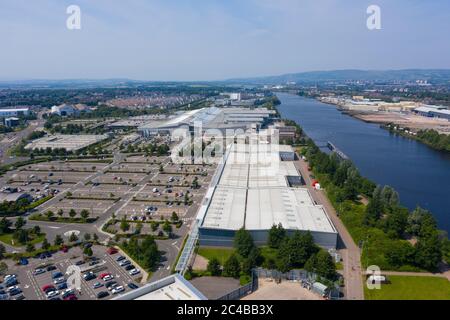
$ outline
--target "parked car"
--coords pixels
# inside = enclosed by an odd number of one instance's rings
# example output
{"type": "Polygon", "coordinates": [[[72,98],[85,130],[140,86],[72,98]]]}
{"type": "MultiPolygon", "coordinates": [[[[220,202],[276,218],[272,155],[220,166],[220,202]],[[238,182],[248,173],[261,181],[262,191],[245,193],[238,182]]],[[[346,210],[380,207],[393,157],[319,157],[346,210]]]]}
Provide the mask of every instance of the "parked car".
{"type": "Polygon", "coordinates": [[[64,276],[61,272],[57,271],[58,272],[53,272],[52,275],[52,279],[55,279],[60,278],[64,276]]]}
{"type": "Polygon", "coordinates": [[[59,291],[55,290],[54,290],[47,292],[47,298],[50,298],[48,299],[55,297],[59,295],[59,291]]]}
{"type": "Polygon", "coordinates": [[[94,282],[93,289],[96,289],[101,287],[104,285],[100,282],[96,282],[95,284],[94,282]]]}
{"type": "Polygon", "coordinates": [[[76,262],[75,265],[78,266],[85,264],[85,261],[84,260],[80,260],[76,262]]]}
{"type": "Polygon", "coordinates": [[[47,270],[40,268],[38,268],[34,270],[33,275],[36,275],[34,276],[45,273],[46,271],[47,270]]]}
{"type": "Polygon", "coordinates": [[[131,289],[135,289],[139,288],[136,284],[132,283],[128,283],[128,287],[131,289]]]}
{"type": "Polygon", "coordinates": [[[107,281],[109,281],[115,278],[111,275],[108,275],[102,278],[105,282],[107,281]]]}
{"type": "Polygon", "coordinates": [[[67,280],[63,277],[59,277],[61,278],[58,278],[53,281],[55,285],[58,285],[66,281],[67,280]]]}
{"type": "Polygon", "coordinates": [[[125,259],[125,257],[121,255],[117,257],[116,260],[116,261],[120,262],[118,261],[121,261],[125,259]]]}
{"type": "Polygon", "coordinates": [[[64,283],[60,283],[57,287],[57,290],[60,290],[67,289],[67,282],[62,282],[64,283]]]}
{"type": "Polygon", "coordinates": [[[107,249],[107,253],[111,255],[115,254],[119,251],[115,248],[111,247],[107,249]]]}
{"type": "Polygon", "coordinates": [[[140,273],[140,270],[135,268],[135,269],[132,270],[128,273],[132,276],[136,275],[140,273]]]}
{"type": "Polygon", "coordinates": [[[74,295],[75,293],[74,289],[67,289],[63,292],[62,297],[63,299],[68,296],[70,295],[74,295]]]}
{"type": "Polygon", "coordinates": [[[131,264],[128,265],[123,268],[127,271],[131,271],[129,270],[135,269],[135,266],[131,264]]]}
{"type": "Polygon", "coordinates": [[[92,280],[96,278],[96,275],[91,271],[83,275],[83,279],[86,281],[88,281],[92,280]]]}
{"type": "Polygon", "coordinates": [[[52,265],[49,266],[45,269],[48,271],[52,271],[57,269],[56,266],[52,265]]]}
{"type": "Polygon", "coordinates": [[[97,298],[99,299],[109,296],[109,293],[106,291],[102,291],[97,294],[97,298]]]}
{"type": "Polygon", "coordinates": [[[42,290],[45,294],[46,293],[51,290],[55,290],[55,287],[54,286],[49,284],[50,285],[46,285],[42,287],[42,290]]]}
{"type": "Polygon", "coordinates": [[[112,291],[113,294],[117,294],[122,292],[126,290],[125,289],[123,286],[117,286],[113,288],[112,291]]]}
{"type": "Polygon", "coordinates": [[[118,284],[117,283],[116,281],[107,281],[109,282],[105,283],[105,287],[109,290],[114,286],[118,284]]]}
{"type": "Polygon", "coordinates": [[[132,263],[128,260],[124,260],[120,262],[119,265],[123,267],[124,266],[131,264],[132,263]]]}

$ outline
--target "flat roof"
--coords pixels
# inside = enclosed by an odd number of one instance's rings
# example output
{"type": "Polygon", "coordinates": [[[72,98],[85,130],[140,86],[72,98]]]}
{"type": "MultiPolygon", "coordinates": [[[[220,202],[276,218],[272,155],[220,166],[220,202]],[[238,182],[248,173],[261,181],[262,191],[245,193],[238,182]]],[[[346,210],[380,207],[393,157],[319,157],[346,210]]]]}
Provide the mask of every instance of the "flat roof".
{"type": "Polygon", "coordinates": [[[44,149],[48,148],[55,149],[65,148],[67,151],[71,151],[78,150],[103,140],[109,137],[106,135],[51,135],[53,136],[48,136],[38,139],[32,141],[24,147],[26,149],[44,149]]]}
{"type": "Polygon", "coordinates": [[[145,285],[135,290],[129,291],[114,298],[113,300],[208,300],[205,296],[190,283],[179,274],[174,274],[165,278],[145,285]]]}
{"type": "Polygon", "coordinates": [[[301,177],[293,161],[281,161],[279,152],[293,151],[292,148],[263,144],[256,146],[240,144],[233,144],[228,150],[223,170],[216,186],[202,223],[203,228],[230,230],[237,230],[244,226],[249,230],[268,230],[275,224],[281,223],[285,229],[335,233],[337,232],[323,207],[315,204],[307,188],[290,188],[287,177],[301,177]],[[251,162],[256,159],[263,161],[251,162]]]}
{"type": "Polygon", "coordinates": [[[263,189],[249,189],[248,192],[245,228],[249,230],[264,230],[269,229],[274,225],[281,223],[285,229],[294,230],[306,230],[320,232],[329,232],[334,233],[336,231],[325,212],[322,206],[318,206],[314,204],[308,190],[304,188],[267,188],[263,189]]]}

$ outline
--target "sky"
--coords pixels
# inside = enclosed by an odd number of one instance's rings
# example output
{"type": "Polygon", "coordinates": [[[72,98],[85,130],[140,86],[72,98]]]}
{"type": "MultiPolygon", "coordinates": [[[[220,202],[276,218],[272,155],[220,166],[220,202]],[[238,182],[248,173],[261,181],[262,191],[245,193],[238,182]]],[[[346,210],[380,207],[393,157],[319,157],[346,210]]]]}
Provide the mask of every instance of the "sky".
{"type": "Polygon", "coordinates": [[[91,79],[124,78],[143,80],[177,81],[218,80],[320,70],[363,69],[450,68],[450,18],[450,1],[444,0],[185,0],[0,0],[0,80],[46,79],[91,79]],[[366,25],[368,5],[379,5],[381,12],[381,30],[369,30],[366,25]],[[69,5],[78,5],[81,10],[81,30],[68,30],[65,24],[70,15],[65,12],[69,5]]]}

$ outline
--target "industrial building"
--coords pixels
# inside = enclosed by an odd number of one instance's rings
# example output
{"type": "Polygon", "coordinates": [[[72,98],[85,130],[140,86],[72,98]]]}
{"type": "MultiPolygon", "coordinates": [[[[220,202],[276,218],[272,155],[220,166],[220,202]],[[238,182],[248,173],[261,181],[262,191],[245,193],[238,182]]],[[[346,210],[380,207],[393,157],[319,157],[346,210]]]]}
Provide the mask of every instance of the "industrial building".
{"type": "Polygon", "coordinates": [[[264,108],[226,108],[208,107],[184,112],[166,120],[160,121],[150,121],[137,129],[144,137],[148,137],[156,135],[170,135],[174,129],[185,128],[192,132],[194,129],[194,125],[202,125],[202,130],[215,129],[221,130],[224,134],[228,128],[233,130],[240,129],[244,130],[248,129],[253,125],[263,126],[268,124],[276,114],[275,111],[264,108]]]}
{"type": "Polygon", "coordinates": [[[30,114],[29,108],[10,108],[6,109],[0,109],[0,118],[10,117],[14,117],[21,116],[21,115],[25,116],[30,114]]]}
{"type": "Polygon", "coordinates": [[[423,116],[430,117],[441,118],[446,119],[450,121],[450,110],[443,106],[436,106],[426,105],[428,106],[424,106],[413,109],[415,113],[423,116]]]}
{"type": "Polygon", "coordinates": [[[48,148],[55,149],[64,149],[67,151],[75,151],[84,148],[108,138],[108,135],[53,135],[34,140],[25,146],[25,149],[33,150],[36,149],[44,149],[48,148]]]}
{"type": "MultiPolygon", "coordinates": [[[[201,221],[199,229],[199,243],[203,246],[219,246],[232,247],[235,232],[242,227],[249,230],[254,240],[257,245],[266,245],[268,237],[268,232],[272,226],[281,223],[289,234],[297,230],[301,232],[310,231],[318,245],[328,249],[336,247],[337,237],[337,232],[333,224],[322,206],[315,204],[308,190],[303,187],[304,181],[292,161],[282,161],[281,152],[288,155],[290,146],[284,146],[269,144],[257,146],[233,144],[228,149],[224,158],[224,163],[219,165],[197,219],[201,221]]],[[[293,156],[288,156],[284,159],[293,159],[293,156]]],[[[291,148],[290,153],[295,154],[291,148]]]]}
{"type": "Polygon", "coordinates": [[[205,296],[183,277],[177,273],[151,283],[145,284],[144,286],[120,295],[112,300],[208,300],[205,296]]]}
{"type": "Polygon", "coordinates": [[[57,106],[52,106],[51,108],[51,112],[52,114],[56,114],[60,116],[69,116],[80,113],[79,112],[79,110],[74,107],[75,106],[64,104],[57,106]]]}

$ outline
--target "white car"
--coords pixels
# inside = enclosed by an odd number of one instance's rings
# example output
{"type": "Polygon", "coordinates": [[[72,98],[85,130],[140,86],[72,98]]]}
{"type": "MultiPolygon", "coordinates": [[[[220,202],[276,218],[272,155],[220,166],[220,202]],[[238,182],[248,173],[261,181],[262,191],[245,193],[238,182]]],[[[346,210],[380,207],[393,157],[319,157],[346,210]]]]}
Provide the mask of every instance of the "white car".
{"type": "Polygon", "coordinates": [[[124,291],[126,289],[122,286],[118,286],[114,288],[113,287],[112,292],[113,294],[117,294],[124,291]]]}
{"type": "Polygon", "coordinates": [[[12,278],[14,278],[18,277],[14,274],[9,274],[5,276],[4,275],[4,279],[5,283],[8,279],[12,278]]]}
{"type": "Polygon", "coordinates": [[[59,277],[61,278],[58,278],[53,281],[55,285],[61,284],[62,283],[66,281],[67,280],[63,277],[59,277]]]}
{"type": "Polygon", "coordinates": [[[136,275],[140,273],[140,270],[135,268],[136,269],[132,269],[129,273],[131,276],[136,275]]]}
{"type": "Polygon", "coordinates": [[[8,287],[7,290],[9,292],[14,291],[12,290],[20,289],[19,286],[15,285],[15,286],[8,287]]]}
{"type": "Polygon", "coordinates": [[[120,262],[119,265],[123,267],[124,266],[129,265],[131,262],[128,260],[124,260],[120,262]]]}
{"type": "Polygon", "coordinates": [[[59,291],[55,290],[51,290],[53,291],[49,291],[47,294],[47,298],[52,298],[59,295],[59,291]]]}
{"type": "Polygon", "coordinates": [[[111,275],[105,275],[107,276],[103,277],[103,279],[105,282],[113,279],[114,277],[111,275]]]}
{"type": "Polygon", "coordinates": [[[37,269],[35,269],[33,274],[35,275],[39,275],[40,274],[45,273],[45,269],[39,268],[37,269]]]}

